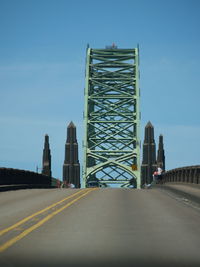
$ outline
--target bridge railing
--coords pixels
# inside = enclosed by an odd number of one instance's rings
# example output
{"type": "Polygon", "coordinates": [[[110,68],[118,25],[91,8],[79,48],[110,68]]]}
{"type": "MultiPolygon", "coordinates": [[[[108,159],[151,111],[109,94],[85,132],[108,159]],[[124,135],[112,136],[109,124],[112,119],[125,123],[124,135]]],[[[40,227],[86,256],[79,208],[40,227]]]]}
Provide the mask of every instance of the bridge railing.
{"type": "Polygon", "coordinates": [[[24,170],[15,169],[9,168],[0,168],[0,186],[2,186],[23,185],[24,189],[26,187],[58,187],[60,182],[58,179],[41,174],[35,172],[24,170]]]}
{"type": "Polygon", "coordinates": [[[167,171],[163,174],[163,181],[166,182],[182,182],[187,183],[200,184],[200,165],[195,165],[197,166],[188,166],[174,169],[167,171]]]}

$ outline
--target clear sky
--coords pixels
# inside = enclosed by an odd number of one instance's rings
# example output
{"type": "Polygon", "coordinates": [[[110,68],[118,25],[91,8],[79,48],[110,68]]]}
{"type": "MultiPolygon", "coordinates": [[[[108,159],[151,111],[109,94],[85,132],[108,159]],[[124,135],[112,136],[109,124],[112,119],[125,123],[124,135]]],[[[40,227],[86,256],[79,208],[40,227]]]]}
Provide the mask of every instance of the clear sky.
{"type": "Polygon", "coordinates": [[[139,42],[140,48],[140,78],[142,119],[141,124],[141,135],[143,143],[144,126],[150,120],[155,128],[155,138],[157,143],[160,132],[164,135],[164,141],[166,156],[166,168],[170,169],[183,166],[200,164],[200,17],[200,1],[196,0],[103,0],[99,1],[81,0],[0,0],[0,166],[31,170],[36,170],[36,166],[42,167],[42,153],[45,133],[49,134],[52,157],[52,176],[62,178],[62,167],[64,159],[64,149],[67,125],[71,120],[77,125],[80,156],[82,162],[83,114],[84,105],[85,55],[86,47],[89,42],[91,48],[102,48],[114,42],[120,48],[135,48],[139,42]]]}

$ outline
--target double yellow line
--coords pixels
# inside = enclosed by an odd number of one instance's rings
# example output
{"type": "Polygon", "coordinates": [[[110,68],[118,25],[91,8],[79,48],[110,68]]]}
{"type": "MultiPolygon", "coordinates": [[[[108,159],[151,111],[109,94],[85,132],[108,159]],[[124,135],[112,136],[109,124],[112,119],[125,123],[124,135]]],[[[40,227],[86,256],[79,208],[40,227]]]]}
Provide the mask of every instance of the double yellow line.
{"type": "Polygon", "coordinates": [[[93,189],[81,190],[76,193],[69,196],[45,208],[23,219],[11,226],[0,231],[0,236],[1,236],[11,231],[16,229],[17,227],[22,225],[27,222],[31,221],[31,219],[35,218],[35,217],[44,213],[47,211],[52,212],[46,216],[42,219],[37,222],[37,223],[26,229],[22,232],[13,238],[0,245],[0,252],[4,251],[11,246],[39,227],[56,215],[77,201],[96,189],[96,188],[93,189]],[[70,198],[74,198],[75,196],[76,198],[64,205],[63,205],[65,201],[69,200],[70,198]],[[59,208],[55,210],[52,210],[56,208],[60,205],[62,205],[63,206],[59,208]]]}

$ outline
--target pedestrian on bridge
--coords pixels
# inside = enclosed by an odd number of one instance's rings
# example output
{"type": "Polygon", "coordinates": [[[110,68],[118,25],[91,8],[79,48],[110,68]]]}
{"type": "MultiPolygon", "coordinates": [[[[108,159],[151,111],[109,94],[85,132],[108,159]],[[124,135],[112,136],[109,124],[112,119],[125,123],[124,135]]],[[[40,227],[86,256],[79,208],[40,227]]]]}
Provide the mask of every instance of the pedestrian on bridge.
{"type": "Polygon", "coordinates": [[[158,183],[162,183],[162,169],[163,168],[159,167],[157,169],[158,177],[157,175],[158,179],[157,177],[158,183]]]}
{"type": "Polygon", "coordinates": [[[155,171],[153,174],[153,179],[152,184],[156,184],[158,180],[158,171],[155,171]]]}

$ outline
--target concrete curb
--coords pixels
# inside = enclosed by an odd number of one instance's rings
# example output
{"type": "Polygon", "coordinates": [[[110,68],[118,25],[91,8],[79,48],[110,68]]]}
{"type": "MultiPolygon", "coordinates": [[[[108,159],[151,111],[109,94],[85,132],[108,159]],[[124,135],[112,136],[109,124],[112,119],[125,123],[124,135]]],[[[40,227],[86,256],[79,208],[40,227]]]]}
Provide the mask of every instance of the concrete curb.
{"type": "Polygon", "coordinates": [[[13,190],[28,189],[35,189],[33,188],[37,189],[42,188],[40,189],[51,188],[56,188],[48,185],[43,185],[37,184],[39,185],[35,184],[37,185],[32,184],[34,185],[27,184],[29,185],[25,184],[22,184],[18,185],[0,185],[0,192],[10,191],[13,190]]]}
{"type": "MultiPolygon", "coordinates": [[[[156,185],[156,188],[158,188],[165,191],[169,191],[177,195],[177,196],[185,198],[189,200],[198,204],[200,204],[200,190],[199,192],[199,196],[196,195],[191,193],[192,192],[187,192],[180,188],[173,188],[173,185],[170,185],[164,184],[162,185],[156,185]]],[[[184,185],[186,185],[185,183],[184,185]]]]}

